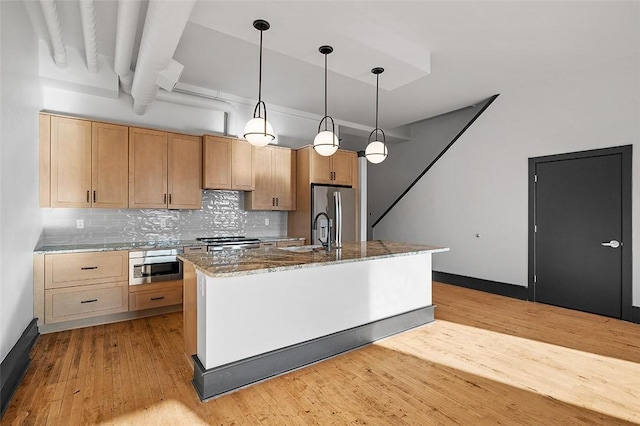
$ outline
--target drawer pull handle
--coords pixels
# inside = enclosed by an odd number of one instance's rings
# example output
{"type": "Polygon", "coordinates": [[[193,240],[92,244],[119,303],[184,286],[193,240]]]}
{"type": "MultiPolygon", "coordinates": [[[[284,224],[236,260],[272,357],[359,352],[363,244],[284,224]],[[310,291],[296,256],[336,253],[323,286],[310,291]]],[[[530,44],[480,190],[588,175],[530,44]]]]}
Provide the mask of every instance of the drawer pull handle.
{"type": "Polygon", "coordinates": [[[159,296],[161,297],[153,297],[149,300],[155,301],[157,300],[161,300],[165,298],[164,296],[159,296]]]}
{"type": "Polygon", "coordinates": [[[96,266],[92,266],[90,267],[81,267],[81,270],[94,270],[99,268],[96,266]]]}
{"type": "Polygon", "coordinates": [[[80,302],[81,304],[90,303],[96,302],[99,300],[97,299],[92,299],[88,300],[85,300],[80,302]]]}

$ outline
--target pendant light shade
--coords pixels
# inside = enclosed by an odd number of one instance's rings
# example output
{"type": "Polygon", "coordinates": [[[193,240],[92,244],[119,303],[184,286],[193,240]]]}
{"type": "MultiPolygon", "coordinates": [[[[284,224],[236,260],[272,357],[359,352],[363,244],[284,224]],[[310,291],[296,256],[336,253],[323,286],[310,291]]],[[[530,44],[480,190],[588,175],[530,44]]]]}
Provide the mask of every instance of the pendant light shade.
{"type": "Polygon", "coordinates": [[[383,130],[378,127],[378,103],[379,81],[379,74],[384,73],[384,68],[380,67],[376,67],[371,70],[372,73],[376,75],[376,109],[375,126],[374,130],[370,133],[368,141],[369,142],[365,150],[365,158],[370,162],[374,164],[378,164],[384,161],[388,155],[388,151],[385,142],[385,135],[383,130]]]}
{"type": "Polygon", "coordinates": [[[244,136],[246,140],[254,146],[261,147],[268,145],[275,137],[272,125],[266,120],[266,119],[253,116],[256,118],[253,118],[246,123],[244,130],[244,136]]]}
{"type": "Polygon", "coordinates": [[[313,149],[321,156],[331,156],[339,149],[339,140],[335,133],[335,125],[332,117],[327,114],[327,55],[333,51],[333,47],[324,45],[319,48],[319,52],[324,55],[325,63],[325,113],[318,126],[318,133],[314,139],[313,149]],[[324,130],[322,127],[324,122],[324,130]],[[331,125],[329,128],[329,121],[331,125]]]}
{"type": "Polygon", "coordinates": [[[275,139],[273,128],[267,120],[267,112],[265,103],[261,99],[262,60],[262,36],[263,32],[269,29],[270,25],[267,21],[259,19],[253,22],[253,27],[260,31],[260,48],[259,71],[259,88],[258,101],[254,109],[253,118],[248,121],[244,129],[244,138],[253,145],[258,147],[265,146],[275,139]]]}
{"type": "Polygon", "coordinates": [[[388,151],[386,145],[382,142],[376,140],[368,144],[365,150],[365,156],[368,161],[374,164],[378,164],[384,161],[388,155],[388,151]]]}

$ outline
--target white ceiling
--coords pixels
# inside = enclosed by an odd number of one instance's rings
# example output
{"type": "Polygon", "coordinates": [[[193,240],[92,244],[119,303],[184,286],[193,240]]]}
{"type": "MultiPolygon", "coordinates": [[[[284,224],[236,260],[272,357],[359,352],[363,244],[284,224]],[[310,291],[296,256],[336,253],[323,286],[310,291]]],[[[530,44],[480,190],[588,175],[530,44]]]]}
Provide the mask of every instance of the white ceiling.
{"type": "MultiPolygon", "coordinates": [[[[640,51],[640,2],[587,1],[303,1],[210,1],[198,0],[174,56],[185,68],[180,82],[250,99],[257,98],[258,52],[259,32],[252,27],[253,19],[268,19],[272,28],[264,33],[263,100],[267,103],[323,116],[323,56],[317,50],[321,44],[331,44],[335,50],[329,57],[329,114],[338,119],[369,126],[374,125],[375,76],[370,73],[371,67],[382,66],[386,70],[380,77],[380,127],[390,129],[479,102],[492,95],[583,69],[602,66],[614,60],[640,51]]],[[[113,57],[117,8],[117,1],[95,1],[99,52],[113,57]]],[[[84,49],[77,1],[57,1],[66,45],[84,49]]],[[[138,37],[141,31],[145,8],[143,8],[138,37]]]]}

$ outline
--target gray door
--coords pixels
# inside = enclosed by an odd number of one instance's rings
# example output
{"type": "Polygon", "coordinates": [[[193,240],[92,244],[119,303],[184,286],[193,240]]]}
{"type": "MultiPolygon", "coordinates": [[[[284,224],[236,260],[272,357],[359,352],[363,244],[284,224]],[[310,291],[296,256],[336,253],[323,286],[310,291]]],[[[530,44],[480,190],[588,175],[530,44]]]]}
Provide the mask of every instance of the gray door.
{"type": "Polygon", "coordinates": [[[606,155],[580,156],[576,158],[550,157],[547,162],[541,159],[534,164],[534,227],[534,300],[540,302],[618,318],[622,318],[623,302],[623,254],[630,242],[623,239],[623,153],[613,153],[606,155]]]}

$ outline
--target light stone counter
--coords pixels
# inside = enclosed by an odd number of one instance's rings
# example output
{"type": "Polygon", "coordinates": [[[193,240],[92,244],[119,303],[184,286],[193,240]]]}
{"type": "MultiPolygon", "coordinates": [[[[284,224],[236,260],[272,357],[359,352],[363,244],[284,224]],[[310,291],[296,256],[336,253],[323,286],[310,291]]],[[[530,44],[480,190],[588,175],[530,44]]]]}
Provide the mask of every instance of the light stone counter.
{"type": "Polygon", "coordinates": [[[322,248],[310,251],[302,251],[272,248],[267,250],[233,250],[204,253],[184,254],[177,256],[181,260],[191,262],[197,270],[211,277],[231,277],[321,266],[344,263],[363,261],[379,258],[384,258],[417,254],[423,252],[434,253],[448,251],[448,248],[388,241],[369,241],[354,243],[344,243],[342,249],[333,249],[329,252],[322,248]]]}
{"type": "MultiPolygon", "coordinates": [[[[151,241],[118,242],[112,243],[85,243],[67,244],[45,245],[38,245],[34,250],[34,254],[67,253],[75,253],[101,251],[137,250],[152,249],[166,249],[181,248],[184,246],[204,245],[202,242],[191,239],[189,240],[173,240],[151,241]]],[[[300,237],[290,237],[284,236],[282,237],[254,237],[263,242],[292,241],[304,239],[300,237]]]]}

